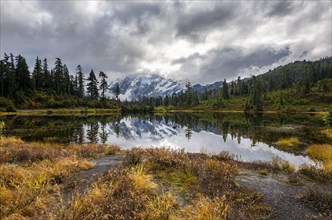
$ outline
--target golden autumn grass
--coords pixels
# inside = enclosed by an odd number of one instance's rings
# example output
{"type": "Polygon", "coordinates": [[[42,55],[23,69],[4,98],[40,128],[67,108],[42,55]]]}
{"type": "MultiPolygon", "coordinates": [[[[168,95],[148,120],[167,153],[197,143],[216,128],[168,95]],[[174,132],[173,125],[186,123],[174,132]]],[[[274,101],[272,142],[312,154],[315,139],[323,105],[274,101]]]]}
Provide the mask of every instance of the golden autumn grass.
{"type": "Polygon", "coordinates": [[[237,165],[202,154],[189,154],[181,151],[166,149],[134,149],[127,151],[121,166],[108,172],[90,186],[82,193],[74,193],[70,200],[64,200],[63,192],[66,184],[63,180],[70,177],[75,173],[81,170],[89,169],[92,165],[89,159],[102,155],[116,153],[120,148],[113,146],[109,147],[90,144],[84,145],[71,145],[65,146],[56,144],[28,143],[16,138],[0,138],[0,156],[0,219],[146,219],[238,219],[245,216],[251,220],[261,216],[268,218],[272,215],[270,207],[264,203],[261,195],[241,188],[235,184],[234,179],[238,172],[237,165]]]}
{"type": "Polygon", "coordinates": [[[202,154],[189,154],[182,151],[172,150],[165,148],[155,149],[141,149],[135,148],[126,152],[122,168],[111,171],[105,175],[82,195],[75,198],[70,205],[61,211],[61,219],[238,219],[245,216],[249,219],[255,219],[259,217],[271,218],[271,209],[263,201],[261,196],[254,192],[248,192],[235,184],[234,179],[238,171],[238,167],[202,154]]]}
{"type": "Polygon", "coordinates": [[[312,145],[307,148],[307,152],[310,157],[314,159],[322,162],[326,169],[332,171],[332,145],[328,144],[323,144],[321,145],[312,145]]]}
{"type": "Polygon", "coordinates": [[[309,186],[305,192],[302,196],[302,199],[307,203],[314,207],[322,213],[328,218],[332,218],[332,145],[328,144],[323,144],[319,145],[312,145],[307,148],[307,152],[310,157],[314,160],[319,163],[320,167],[310,166],[302,166],[299,172],[309,178],[316,181],[323,183],[324,187],[309,186]]]}
{"type": "MultiPolygon", "coordinates": [[[[232,155],[225,153],[213,156],[202,154],[192,154],[179,150],[173,150],[166,148],[152,148],[146,149],[134,148],[125,152],[125,156],[121,166],[106,173],[83,192],[73,194],[71,199],[65,201],[63,194],[66,183],[64,179],[69,178],[79,171],[91,168],[92,164],[89,160],[105,154],[113,154],[119,151],[119,147],[90,144],[79,145],[73,144],[66,146],[58,144],[34,143],[28,143],[16,138],[0,138],[0,219],[130,219],[269,219],[272,215],[271,207],[265,203],[261,194],[243,188],[235,183],[235,178],[239,172],[239,166],[247,166],[258,169],[266,168],[268,172],[286,172],[292,174],[297,172],[290,164],[276,158],[270,164],[246,164],[232,160],[232,155]]],[[[330,208],[331,195],[328,191],[324,192],[310,190],[302,197],[316,201],[313,205],[325,213],[329,213],[330,208]]],[[[301,167],[298,172],[307,177],[323,182],[332,180],[332,174],[326,169],[319,169],[312,167],[301,167]]],[[[322,161],[331,161],[331,145],[316,145],[308,148],[308,153],[312,158],[322,161]]]]}
{"type": "Polygon", "coordinates": [[[298,138],[294,137],[289,137],[291,138],[284,139],[280,139],[277,143],[279,147],[283,150],[290,150],[297,149],[299,147],[300,141],[299,142],[298,138]]]}
{"type": "Polygon", "coordinates": [[[322,133],[324,133],[327,137],[332,138],[332,128],[328,128],[322,131],[322,133]]]}
{"type": "Polygon", "coordinates": [[[78,171],[88,169],[94,165],[88,159],[107,153],[111,153],[119,150],[119,148],[114,146],[109,147],[90,144],[78,146],[74,145],[64,146],[64,145],[40,143],[26,143],[20,139],[11,137],[8,138],[0,137],[0,144],[0,219],[23,219],[27,218],[36,219],[48,219],[57,218],[58,212],[63,206],[64,202],[61,194],[62,190],[62,183],[64,179],[69,177],[78,171]]]}

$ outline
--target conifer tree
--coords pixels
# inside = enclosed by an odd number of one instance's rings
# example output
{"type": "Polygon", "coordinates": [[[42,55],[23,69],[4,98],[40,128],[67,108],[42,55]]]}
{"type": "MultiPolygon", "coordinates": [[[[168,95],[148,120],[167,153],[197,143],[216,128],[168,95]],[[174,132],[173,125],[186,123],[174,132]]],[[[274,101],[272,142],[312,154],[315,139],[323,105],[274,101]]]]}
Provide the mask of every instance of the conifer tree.
{"type": "Polygon", "coordinates": [[[4,88],[5,72],[5,64],[3,60],[0,60],[0,88],[1,96],[4,96],[4,88]]]}
{"type": "Polygon", "coordinates": [[[70,89],[71,85],[69,84],[71,84],[69,71],[65,63],[63,66],[63,88],[66,94],[70,94],[70,89]]]}
{"type": "Polygon", "coordinates": [[[242,88],[241,77],[239,76],[237,80],[236,86],[237,88],[236,95],[242,95],[242,88]]]}
{"type": "Polygon", "coordinates": [[[186,101],[187,106],[190,106],[192,103],[193,99],[193,95],[191,83],[188,81],[186,85],[185,84],[186,89],[185,94],[186,98],[185,102],[186,101]]]}
{"type": "Polygon", "coordinates": [[[108,88],[108,84],[106,79],[108,78],[106,74],[102,71],[99,72],[99,76],[101,79],[100,85],[99,89],[101,90],[101,95],[104,100],[105,98],[105,92],[106,92],[108,88]]]}
{"type": "Polygon", "coordinates": [[[31,87],[30,73],[29,70],[28,66],[25,59],[20,55],[19,54],[16,58],[17,63],[16,64],[16,79],[17,87],[20,91],[22,89],[23,92],[28,92],[28,91],[31,87]]]}
{"type": "Polygon", "coordinates": [[[262,99],[263,89],[260,80],[255,76],[253,76],[251,80],[251,83],[249,87],[249,95],[245,110],[247,111],[252,110],[257,111],[261,111],[263,110],[262,103],[262,99]]]}
{"type": "Polygon", "coordinates": [[[48,62],[46,57],[43,61],[42,70],[43,74],[42,74],[44,77],[43,87],[44,89],[49,91],[53,90],[53,84],[51,74],[48,67],[48,62]]]}
{"type": "Polygon", "coordinates": [[[60,58],[56,58],[55,65],[54,70],[53,68],[53,73],[55,88],[56,92],[58,95],[63,93],[64,87],[64,74],[62,62],[60,58]]]}
{"type": "MultiPolygon", "coordinates": [[[[8,56],[8,60],[6,64],[6,70],[7,68],[6,75],[6,84],[5,82],[7,89],[9,99],[10,97],[11,99],[14,95],[15,90],[16,92],[17,84],[17,80],[15,66],[14,60],[14,56],[11,52],[10,55],[10,62],[8,56]]],[[[6,57],[5,59],[7,60],[6,57]]]]}
{"type": "Polygon", "coordinates": [[[84,74],[83,74],[81,65],[78,65],[76,69],[77,70],[78,86],[77,84],[78,90],[78,96],[81,98],[85,97],[84,96],[84,74]]]}
{"type": "Polygon", "coordinates": [[[222,98],[225,99],[229,99],[230,98],[229,93],[228,85],[225,78],[223,82],[222,93],[222,98]]]}
{"type": "Polygon", "coordinates": [[[43,79],[42,74],[42,67],[41,60],[40,60],[37,55],[35,66],[33,71],[31,80],[32,82],[32,88],[35,90],[40,90],[42,87],[42,83],[43,79]]]}
{"type": "Polygon", "coordinates": [[[93,70],[91,70],[91,71],[87,80],[88,80],[87,89],[87,93],[89,94],[91,99],[98,99],[99,94],[98,89],[98,82],[95,75],[93,70]]]}

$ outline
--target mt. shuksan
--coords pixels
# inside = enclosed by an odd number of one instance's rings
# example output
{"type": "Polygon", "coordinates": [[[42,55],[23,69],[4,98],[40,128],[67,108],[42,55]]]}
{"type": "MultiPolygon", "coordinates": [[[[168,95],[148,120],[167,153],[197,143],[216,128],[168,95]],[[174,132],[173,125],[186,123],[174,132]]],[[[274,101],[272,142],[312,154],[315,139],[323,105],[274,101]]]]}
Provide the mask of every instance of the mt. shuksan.
{"type": "Polygon", "coordinates": [[[174,93],[176,93],[182,90],[184,86],[181,86],[180,82],[174,80],[168,79],[156,74],[151,74],[149,75],[134,75],[125,77],[114,82],[111,82],[110,87],[111,91],[115,91],[116,83],[119,83],[120,92],[119,96],[120,100],[127,100],[129,101],[136,100],[140,97],[156,97],[161,96],[163,97],[167,95],[170,96],[174,93]]]}

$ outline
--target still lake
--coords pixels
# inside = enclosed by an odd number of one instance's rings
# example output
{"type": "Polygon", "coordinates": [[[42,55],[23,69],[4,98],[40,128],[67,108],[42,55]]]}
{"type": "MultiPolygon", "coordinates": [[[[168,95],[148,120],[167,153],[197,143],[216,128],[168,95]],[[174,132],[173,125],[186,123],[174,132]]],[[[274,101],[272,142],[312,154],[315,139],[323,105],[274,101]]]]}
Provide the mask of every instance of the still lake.
{"type": "Polygon", "coordinates": [[[0,117],[1,124],[0,131],[1,136],[17,136],[26,141],[36,141],[70,143],[102,143],[118,145],[123,148],[140,147],[169,147],[179,149],[183,148],[188,152],[200,153],[199,152],[216,154],[222,151],[228,151],[236,155],[238,160],[247,161],[271,161],[274,156],[288,161],[297,167],[303,163],[310,164],[313,162],[305,155],[305,148],[311,144],[332,142],[319,132],[323,129],[323,122],[320,115],[300,114],[291,114],[287,115],[271,114],[246,115],[242,113],[172,113],[163,115],[131,115],[123,116],[119,115],[87,116],[4,116],[0,117]],[[277,141],[281,138],[289,137],[297,137],[301,143],[300,147],[286,151],[278,148],[277,141]]]}

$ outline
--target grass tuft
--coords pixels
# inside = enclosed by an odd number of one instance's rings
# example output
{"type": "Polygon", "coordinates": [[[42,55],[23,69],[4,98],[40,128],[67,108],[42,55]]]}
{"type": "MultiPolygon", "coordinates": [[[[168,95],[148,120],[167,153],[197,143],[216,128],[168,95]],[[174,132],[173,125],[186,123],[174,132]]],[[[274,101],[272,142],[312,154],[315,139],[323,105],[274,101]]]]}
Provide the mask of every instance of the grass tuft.
{"type": "Polygon", "coordinates": [[[307,152],[310,157],[316,160],[321,161],[327,170],[332,171],[332,145],[328,144],[324,144],[322,145],[312,145],[307,148],[307,152]]]}
{"type": "Polygon", "coordinates": [[[332,138],[332,128],[329,128],[322,131],[322,133],[324,133],[327,137],[332,138]]]}
{"type": "Polygon", "coordinates": [[[299,138],[291,137],[287,139],[280,139],[277,143],[279,147],[283,150],[291,150],[298,149],[300,142],[298,139],[299,138]]]}
{"type": "Polygon", "coordinates": [[[185,219],[205,220],[222,219],[227,219],[227,217],[229,206],[227,202],[226,203],[226,198],[227,197],[224,196],[220,197],[216,197],[212,199],[205,197],[200,197],[198,201],[192,206],[190,206],[183,210],[183,214],[185,219]]]}
{"type": "Polygon", "coordinates": [[[20,138],[14,137],[0,137],[0,147],[7,147],[9,146],[22,144],[24,143],[20,138]]]}
{"type": "Polygon", "coordinates": [[[225,161],[234,160],[236,157],[236,155],[228,151],[221,151],[216,157],[217,159],[225,161]]]}
{"type": "Polygon", "coordinates": [[[281,170],[285,171],[289,173],[291,173],[295,172],[295,167],[289,163],[290,162],[284,160],[277,156],[275,157],[273,157],[271,163],[272,167],[276,170],[281,170]]]}
{"type": "Polygon", "coordinates": [[[152,177],[151,175],[147,175],[144,166],[141,164],[134,167],[133,166],[130,173],[129,171],[129,177],[132,181],[134,186],[138,190],[140,190],[146,193],[150,192],[151,190],[156,188],[156,184],[151,181],[152,177]]]}

